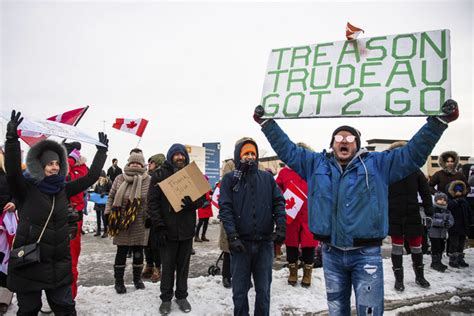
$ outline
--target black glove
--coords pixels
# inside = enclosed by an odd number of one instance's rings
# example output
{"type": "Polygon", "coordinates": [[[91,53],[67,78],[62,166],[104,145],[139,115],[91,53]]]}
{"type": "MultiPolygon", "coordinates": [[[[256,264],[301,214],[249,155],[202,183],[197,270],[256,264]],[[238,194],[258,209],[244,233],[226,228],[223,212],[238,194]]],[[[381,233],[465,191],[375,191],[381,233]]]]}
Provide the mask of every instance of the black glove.
{"type": "Polygon", "coordinates": [[[23,117],[21,117],[21,112],[16,113],[16,111],[12,109],[11,116],[11,120],[8,122],[7,127],[6,139],[9,140],[17,140],[18,138],[17,130],[19,125],[20,125],[23,120],[23,117]]]}
{"type": "Polygon", "coordinates": [[[286,232],[284,229],[278,228],[277,228],[275,232],[272,235],[272,240],[277,244],[283,244],[283,243],[285,240],[286,236],[286,232]]]}
{"type": "Polygon", "coordinates": [[[102,132],[99,132],[98,134],[99,138],[99,142],[101,142],[106,147],[100,146],[96,146],[98,150],[108,151],[108,143],[109,141],[106,134],[102,132]]]}
{"type": "Polygon", "coordinates": [[[449,221],[447,220],[445,220],[443,224],[444,228],[449,228],[450,224],[449,226],[449,221]]]}
{"type": "Polygon", "coordinates": [[[167,233],[166,229],[162,227],[156,227],[155,230],[157,237],[158,244],[160,248],[166,247],[167,241],[168,240],[167,233]]]}
{"type": "Polygon", "coordinates": [[[265,119],[262,119],[263,116],[265,112],[263,107],[261,105],[257,105],[259,106],[256,106],[254,111],[253,118],[257,123],[261,125],[261,124],[265,122],[265,119]]]}
{"type": "Polygon", "coordinates": [[[196,205],[189,196],[185,196],[181,201],[182,201],[182,205],[181,206],[182,210],[195,210],[197,209],[196,205]]]}
{"type": "Polygon", "coordinates": [[[449,100],[445,101],[441,109],[443,113],[443,115],[436,116],[438,117],[437,118],[445,123],[449,123],[455,120],[459,117],[459,111],[457,102],[451,99],[447,99],[449,100]]]}
{"type": "Polygon", "coordinates": [[[101,193],[100,196],[100,198],[104,198],[105,194],[106,193],[101,193]]]}
{"type": "Polygon", "coordinates": [[[246,252],[246,248],[238,237],[234,237],[236,238],[231,239],[228,241],[229,245],[229,250],[232,252],[237,253],[241,253],[246,252]]]}

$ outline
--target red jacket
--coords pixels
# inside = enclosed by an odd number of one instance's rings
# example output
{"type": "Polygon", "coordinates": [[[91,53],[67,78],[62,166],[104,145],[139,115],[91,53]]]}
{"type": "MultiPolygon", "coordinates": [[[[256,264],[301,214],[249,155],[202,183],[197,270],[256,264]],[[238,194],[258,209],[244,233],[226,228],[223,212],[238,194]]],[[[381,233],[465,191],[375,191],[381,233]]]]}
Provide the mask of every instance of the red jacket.
{"type": "Polygon", "coordinates": [[[209,218],[213,216],[212,207],[211,203],[212,199],[211,191],[209,191],[206,195],[205,197],[207,202],[207,206],[206,206],[203,208],[199,208],[198,211],[198,217],[199,219],[204,218],[209,218]]]}
{"type": "MultiPolygon", "coordinates": [[[[308,207],[306,200],[301,209],[294,220],[289,224],[287,224],[287,230],[285,244],[291,247],[316,247],[318,242],[314,240],[313,235],[309,230],[308,223],[308,207]]],[[[308,191],[307,184],[295,171],[287,167],[285,167],[280,170],[276,181],[283,194],[291,182],[293,182],[306,196],[308,191]]]]}
{"type": "MultiPolygon", "coordinates": [[[[78,164],[72,157],[68,157],[69,168],[69,172],[67,178],[68,181],[73,181],[81,177],[85,176],[88,172],[88,168],[80,158],[78,164]]],[[[70,203],[76,205],[75,210],[81,211],[85,208],[84,197],[84,193],[82,192],[78,194],[70,197],[70,203]]]]}

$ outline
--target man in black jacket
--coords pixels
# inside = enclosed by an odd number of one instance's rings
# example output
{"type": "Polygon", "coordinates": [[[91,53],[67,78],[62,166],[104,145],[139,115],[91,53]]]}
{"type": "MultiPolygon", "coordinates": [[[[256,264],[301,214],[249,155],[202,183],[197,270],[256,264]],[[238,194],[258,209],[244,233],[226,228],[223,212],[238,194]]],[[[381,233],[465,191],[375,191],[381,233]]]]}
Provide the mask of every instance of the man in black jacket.
{"type": "Polygon", "coordinates": [[[272,276],[273,250],[273,242],[281,244],[285,240],[286,228],[285,200],[272,175],[266,171],[258,170],[258,146],[250,137],[236,144],[234,152],[234,159],[236,166],[236,170],[224,176],[221,183],[219,203],[220,209],[220,217],[228,238],[230,251],[232,256],[231,261],[234,315],[249,315],[248,293],[250,286],[250,279],[253,274],[256,294],[255,309],[255,315],[269,315],[270,305],[270,291],[272,276]],[[275,223],[277,228],[274,233],[275,223]]]}
{"type": "Polygon", "coordinates": [[[113,158],[112,161],[112,166],[108,168],[107,175],[110,179],[112,183],[113,183],[115,179],[118,175],[122,174],[122,170],[118,165],[118,160],[115,158],[113,158]]]}
{"type": "Polygon", "coordinates": [[[158,183],[169,177],[189,164],[189,156],[184,145],[180,144],[173,144],[167,153],[166,160],[161,167],[156,170],[152,176],[148,196],[148,213],[152,223],[151,229],[156,233],[162,259],[162,269],[160,290],[162,303],[160,309],[160,314],[169,314],[171,311],[171,300],[173,296],[174,275],[176,271],[176,289],[175,293],[176,301],[182,311],[187,312],[191,312],[191,306],[187,300],[188,292],[187,282],[189,270],[189,266],[196,221],[196,209],[200,207],[203,203],[204,196],[193,202],[188,195],[182,201],[182,208],[179,212],[175,212],[159,186],[158,183]]]}

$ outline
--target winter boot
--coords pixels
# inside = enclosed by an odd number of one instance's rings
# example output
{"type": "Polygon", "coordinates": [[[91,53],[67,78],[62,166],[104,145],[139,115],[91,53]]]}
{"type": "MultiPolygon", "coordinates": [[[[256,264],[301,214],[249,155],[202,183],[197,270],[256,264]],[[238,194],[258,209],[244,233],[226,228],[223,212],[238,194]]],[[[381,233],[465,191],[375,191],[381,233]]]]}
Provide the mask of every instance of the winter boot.
{"type": "Polygon", "coordinates": [[[439,272],[445,272],[445,271],[447,268],[447,266],[443,264],[442,264],[441,260],[442,256],[441,254],[433,254],[431,255],[432,259],[431,268],[439,272]]]}
{"type": "Polygon", "coordinates": [[[422,255],[421,251],[420,253],[413,253],[411,254],[412,258],[413,267],[415,274],[416,278],[415,279],[416,284],[423,288],[427,288],[430,287],[430,283],[424,278],[424,276],[423,253],[422,255]]]}
{"type": "Polygon", "coordinates": [[[458,253],[452,253],[448,256],[450,256],[449,263],[448,262],[449,266],[450,266],[454,268],[459,268],[459,257],[458,253]]]}
{"type": "Polygon", "coordinates": [[[126,293],[126,288],[124,284],[124,275],[125,265],[115,265],[114,268],[115,288],[117,294],[122,294],[126,293]]]}
{"type": "Polygon", "coordinates": [[[201,241],[205,242],[209,242],[210,240],[206,238],[205,234],[204,233],[201,237],[201,241]]]}
{"type": "Polygon", "coordinates": [[[199,237],[198,233],[196,233],[195,236],[194,241],[197,242],[202,242],[202,241],[199,237]]]}
{"type": "Polygon", "coordinates": [[[458,261],[459,267],[463,268],[465,267],[469,267],[469,264],[465,262],[464,257],[464,253],[460,253],[458,257],[458,261]]]}
{"type": "Polygon", "coordinates": [[[290,273],[288,279],[288,284],[293,285],[293,286],[297,284],[298,276],[298,264],[296,263],[289,263],[288,267],[290,273]]]}
{"type": "Polygon", "coordinates": [[[177,303],[181,311],[186,312],[184,313],[189,313],[191,310],[191,306],[187,299],[185,298],[181,299],[176,299],[176,303],[177,303]]]}
{"type": "Polygon", "coordinates": [[[133,264],[133,282],[136,289],[143,289],[146,287],[141,279],[141,273],[143,268],[143,264],[133,264]]]}
{"type": "Polygon", "coordinates": [[[166,315],[170,314],[171,310],[171,301],[163,301],[160,306],[159,309],[160,314],[162,315],[166,315]]]}
{"type": "Polygon", "coordinates": [[[147,279],[151,278],[152,274],[153,276],[154,269],[153,271],[153,266],[150,266],[146,265],[142,273],[142,277],[143,279],[147,279]]]}
{"type": "Polygon", "coordinates": [[[232,286],[231,279],[227,277],[223,277],[222,282],[222,283],[225,289],[226,288],[231,288],[232,286]]]}
{"type": "Polygon", "coordinates": [[[401,292],[405,290],[404,283],[404,279],[403,260],[403,256],[401,255],[392,254],[391,257],[393,266],[392,269],[394,273],[395,279],[394,289],[397,291],[401,292]]]}
{"type": "Polygon", "coordinates": [[[152,283],[158,283],[156,282],[160,281],[161,277],[161,272],[159,267],[153,269],[153,273],[150,279],[152,283]]]}
{"type": "Polygon", "coordinates": [[[301,286],[307,288],[311,286],[312,276],[313,264],[305,264],[303,270],[303,277],[301,282],[301,286]]]}

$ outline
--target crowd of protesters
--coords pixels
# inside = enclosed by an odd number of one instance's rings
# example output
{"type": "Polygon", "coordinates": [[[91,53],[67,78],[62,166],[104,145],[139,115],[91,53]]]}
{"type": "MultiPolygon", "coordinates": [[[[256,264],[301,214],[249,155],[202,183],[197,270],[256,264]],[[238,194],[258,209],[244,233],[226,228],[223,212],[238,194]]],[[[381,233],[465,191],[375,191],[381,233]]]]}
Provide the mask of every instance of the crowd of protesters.
{"type": "MultiPolygon", "coordinates": [[[[251,138],[245,137],[236,141],[233,159],[225,164],[221,181],[217,183],[220,227],[219,245],[223,253],[222,285],[231,288],[235,315],[249,315],[248,291],[253,287],[256,293],[255,315],[269,315],[272,272],[276,245],[285,244],[289,286],[311,287],[317,249],[322,249],[322,261],[330,315],[350,315],[352,287],[358,314],[383,315],[384,283],[381,250],[382,241],[389,235],[392,243],[391,257],[396,291],[404,291],[403,253],[410,253],[416,284],[422,288],[430,287],[429,281],[425,279],[422,244],[428,235],[431,246],[431,268],[442,273],[448,268],[442,263],[443,251],[448,252],[450,268],[468,267],[463,253],[473,220],[471,187],[474,183],[474,167],[459,169],[459,156],[453,150],[439,155],[440,170],[427,179],[420,169],[447,127],[458,115],[457,104],[450,99],[443,106],[444,115],[428,117],[427,123],[406,143],[397,142],[384,152],[369,152],[361,146],[361,134],[356,128],[344,125],[335,129],[329,141],[332,152],[316,152],[304,143],[293,143],[273,119],[263,119],[263,107],[257,107],[253,116],[284,165],[277,175],[263,168],[259,162],[258,144],[251,138]],[[289,208],[284,194],[290,190],[298,190],[305,197],[296,215],[289,218],[284,210],[289,208]],[[300,268],[304,271],[300,281],[298,272],[300,268]]],[[[184,144],[173,144],[165,154],[155,154],[146,161],[141,149],[133,148],[122,170],[115,157],[107,173],[103,171],[108,145],[107,136],[99,132],[100,144],[89,170],[79,142],[65,143],[43,140],[31,147],[26,158],[26,170],[22,170],[18,126],[22,120],[20,113],[13,111],[8,125],[4,150],[0,155],[1,238],[4,231],[0,253],[11,256],[9,267],[0,269],[0,312],[7,310],[13,291],[18,296],[18,315],[36,315],[42,307],[41,296],[44,290],[49,306],[56,315],[76,315],[75,307],[83,214],[88,205],[83,201],[88,189],[99,196],[94,205],[97,218],[96,236],[112,237],[117,249],[113,268],[116,294],[125,294],[127,290],[124,279],[127,257],[131,253],[134,288],[145,290],[144,278],[160,284],[160,313],[164,315],[171,313],[173,296],[181,311],[190,312],[192,308],[188,300],[188,277],[194,242],[209,242],[206,234],[212,211],[213,190],[193,201],[188,195],[182,198],[180,211],[176,212],[158,184],[190,164],[189,156],[184,144]],[[8,238],[8,221],[15,223],[16,239],[8,238]]]]}

